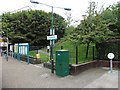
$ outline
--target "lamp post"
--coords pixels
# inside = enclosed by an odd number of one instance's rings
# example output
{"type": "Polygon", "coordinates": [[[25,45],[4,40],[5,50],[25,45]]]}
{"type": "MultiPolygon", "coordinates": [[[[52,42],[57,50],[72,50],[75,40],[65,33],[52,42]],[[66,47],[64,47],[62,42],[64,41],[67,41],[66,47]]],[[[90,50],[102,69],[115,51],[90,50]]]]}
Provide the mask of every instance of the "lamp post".
{"type": "MultiPolygon", "coordinates": [[[[72,10],[70,8],[56,7],[46,4],[42,3],[36,1],[30,0],[31,3],[44,5],[50,7],[51,7],[52,11],[51,12],[52,16],[51,14],[51,33],[52,31],[51,35],[55,34],[53,32],[53,21],[54,23],[53,18],[53,8],[63,9],[68,11],[72,10]]],[[[54,66],[53,53],[53,44],[54,40],[51,40],[50,51],[50,57],[52,69],[51,68],[51,73],[54,73],[54,66]]]]}

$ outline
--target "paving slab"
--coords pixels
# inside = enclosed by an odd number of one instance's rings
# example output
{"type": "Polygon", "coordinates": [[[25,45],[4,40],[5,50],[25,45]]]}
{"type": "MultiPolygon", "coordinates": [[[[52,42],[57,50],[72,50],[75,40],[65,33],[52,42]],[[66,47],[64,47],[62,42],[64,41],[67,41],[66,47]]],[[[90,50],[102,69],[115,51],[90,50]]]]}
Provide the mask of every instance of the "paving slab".
{"type": "Polygon", "coordinates": [[[8,61],[7,62],[3,56],[1,61],[2,61],[2,88],[112,88],[118,88],[118,71],[115,70],[115,73],[111,74],[112,73],[107,73],[110,71],[108,69],[100,68],[94,68],[87,70],[83,72],[78,75],[75,76],[69,75],[65,77],[59,77],[54,74],[51,74],[51,70],[43,67],[43,64],[35,65],[25,63],[27,62],[19,61],[10,57],[8,61]]]}
{"type": "Polygon", "coordinates": [[[114,70],[111,72],[109,71],[96,80],[86,86],[85,88],[109,88],[107,87],[112,88],[118,88],[118,71],[114,70]]]}

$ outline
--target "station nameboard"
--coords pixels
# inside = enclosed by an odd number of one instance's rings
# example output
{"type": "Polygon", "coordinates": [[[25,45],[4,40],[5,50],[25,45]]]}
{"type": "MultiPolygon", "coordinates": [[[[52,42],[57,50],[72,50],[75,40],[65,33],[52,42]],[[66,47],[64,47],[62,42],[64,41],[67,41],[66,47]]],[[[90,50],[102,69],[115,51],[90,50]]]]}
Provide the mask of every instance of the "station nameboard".
{"type": "Polygon", "coordinates": [[[56,40],[57,39],[57,35],[53,35],[51,36],[47,36],[47,40],[56,40]]]}

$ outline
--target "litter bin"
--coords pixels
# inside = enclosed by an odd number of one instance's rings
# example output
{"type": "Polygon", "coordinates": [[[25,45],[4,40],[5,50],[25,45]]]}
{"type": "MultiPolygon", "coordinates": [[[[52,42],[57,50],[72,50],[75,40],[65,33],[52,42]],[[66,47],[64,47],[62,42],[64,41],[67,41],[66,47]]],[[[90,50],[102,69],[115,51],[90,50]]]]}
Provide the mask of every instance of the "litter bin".
{"type": "Polygon", "coordinates": [[[67,50],[59,50],[57,51],[56,52],[56,66],[55,64],[56,70],[56,75],[59,76],[63,77],[69,75],[69,51],[67,50]]]}

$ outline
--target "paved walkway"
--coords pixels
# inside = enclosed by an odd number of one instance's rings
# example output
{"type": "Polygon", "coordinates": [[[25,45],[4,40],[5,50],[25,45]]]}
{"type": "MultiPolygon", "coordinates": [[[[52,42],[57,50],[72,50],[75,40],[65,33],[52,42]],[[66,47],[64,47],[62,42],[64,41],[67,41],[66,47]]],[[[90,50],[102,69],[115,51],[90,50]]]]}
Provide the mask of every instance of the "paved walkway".
{"type": "Polygon", "coordinates": [[[102,68],[98,68],[90,69],[76,76],[72,76],[70,75],[66,77],[59,77],[54,74],[51,74],[51,73],[50,69],[44,68],[42,64],[36,65],[28,64],[24,62],[18,61],[10,57],[8,62],[3,58],[5,57],[0,58],[0,64],[2,61],[2,88],[118,88],[118,71],[114,71],[114,73],[109,73],[107,69],[102,68]]]}

